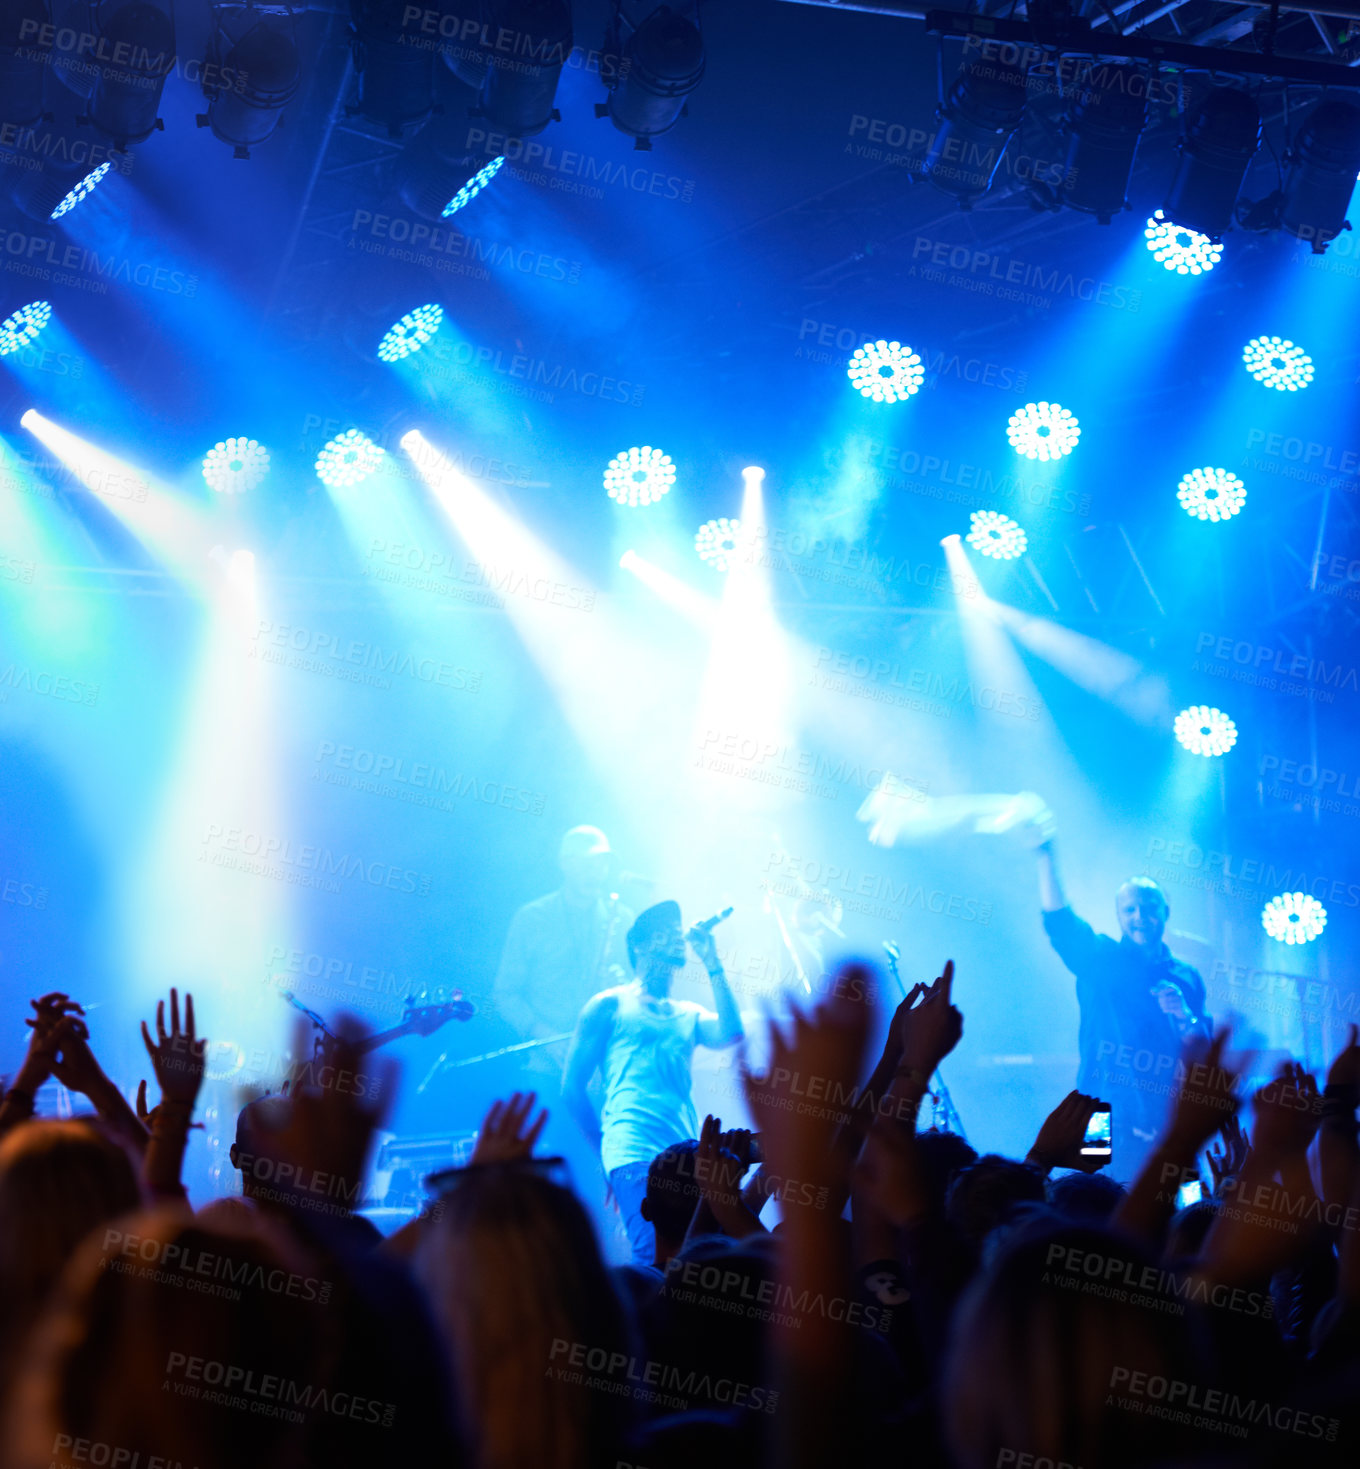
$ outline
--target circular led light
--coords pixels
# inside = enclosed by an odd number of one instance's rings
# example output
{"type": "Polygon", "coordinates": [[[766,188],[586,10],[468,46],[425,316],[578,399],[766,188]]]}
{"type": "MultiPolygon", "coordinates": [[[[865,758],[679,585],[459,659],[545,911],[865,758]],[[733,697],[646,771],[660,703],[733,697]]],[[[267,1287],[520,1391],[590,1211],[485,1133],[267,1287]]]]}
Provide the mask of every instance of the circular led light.
{"type": "Polygon", "coordinates": [[[390,328],[381,340],[377,352],[379,360],[385,362],[396,362],[418,351],[433,338],[444,316],[443,308],[436,304],[426,304],[407,313],[390,328]]]}
{"type": "Polygon", "coordinates": [[[1174,732],[1177,740],[1184,748],[1193,754],[1209,757],[1221,756],[1235,745],[1237,738],[1237,729],[1232,719],[1218,709],[1200,705],[1187,708],[1177,715],[1174,722],[1174,732]]]}
{"type": "Polygon", "coordinates": [[[1310,895],[1298,892],[1277,895],[1266,903],[1261,914],[1263,927],[1271,938],[1289,945],[1300,945],[1311,941],[1320,935],[1327,922],[1327,914],[1323,905],[1310,895]]]}
{"type": "Polygon", "coordinates": [[[1290,341],[1273,336],[1251,339],[1243,351],[1243,362],[1250,375],[1265,386],[1281,391],[1297,391],[1307,386],[1315,376],[1311,357],[1290,341]]]}
{"type": "Polygon", "coordinates": [[[1168,272],[1197,276],[1209,272],[1221,259],[1221,246],[1203,234],[1176,224],[1167,219],[1159,208],[1148,221],[1145,232],[1147,248],[1168,272]]]}
{"type": "Polygon", "coordinates": [[[453,198],[444,206],[441,217],[448,218],[470,203],[494,178],[505,162],[505,158],[501,156],[496,158],[482,168],[460,188],[453,198]]]}
{"type": "Polygon", "coordinates": [[[21,307],[0,323],[0,356],[7,355],[24,347],[35,340],[51,319],[52,311],[49,303],[45,301],[36,301],[21,307]]]}
{"type": "Polygon", "coordinates": [[[1054,460],[1071,453],[1080,436],[1079,423],[1073,414],[1056,403],[1039,402],[1028,404],[1010,417],[1007,431],[1010,444],[1022,456],[1043,461],[1054,460]]]}
{"type": "Polygon", "coordinates": [[[328,441],[316,459],[315,472],[323,484],[332,487],[343,487],[357,484],[372,474],[384,457],[385,451],[359,430],[350,429],[328,441]]]}
{"type": "Polygon", "coordinates": [[[708,521],[701,526],[695,537],[695,547],[700,558],[715,570],[721,572],[728,571],[740,555],[742,547],[740,522],[736,519],[722,517],[708,521]]]}
{"type": "Polygon", "coordinates": [[[76,207],[82,200],[90,194],[109,171],[112,165],[110,161],[105,161],[84,177],[68,192],[48,217],[52,221],[59,219],[76,207]]]}
{"type": "Polygon", "coordinates": [[[1220,468],[1196,468],[1184,476],[1178,484],[1177,499],[1188,514],[1200,520],[1221,521],[1236,515],[1243,507],[1247,494],[1245,485],[1235,474],[1220,468]]]}
{"type": "Polygon", "coordinates": [[[255,488],[269,470],[270,458],[267,450],[255,440],[242,437],[234,437],[218,443],[204,458],[202,464],[203,477],[211,489],[223,493],[240,493],[255,488]]]}
{"type": "Polygon", "coordinates": [[[918,392],[924,380],[925,370],[921,358],[909,347],[899,343],[880,340],[857,348],[849,362],[847,374],[855,388],[864,396],[876,402],[890,403],[904,400],[918,392]]]}
{"type": "Polygon", "coordinates": [[[675,466],[668,455],[650,446],[629,448],[610,460],[603,476],[604,486],[610,497],[620,504],[635,507],[653,503],[669,492],[676,478],[675,466]]]}
{"type": "Polygon", "coordinates": [[[1017,522],[999,512],[984,510],[973,512],[970,518],[971,526],[967,542],[984,555],[996,559],[1015,559],[1027,549],[1027,535],[1017,522]]]}

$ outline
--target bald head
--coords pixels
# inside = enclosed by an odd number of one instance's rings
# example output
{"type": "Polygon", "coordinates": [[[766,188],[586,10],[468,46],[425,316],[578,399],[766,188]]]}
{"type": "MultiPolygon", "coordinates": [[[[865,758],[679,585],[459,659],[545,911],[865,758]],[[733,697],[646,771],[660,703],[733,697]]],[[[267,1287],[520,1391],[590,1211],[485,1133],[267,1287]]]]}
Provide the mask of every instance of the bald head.
{"type": "Polygon", "coordinates": [[[1134,877],[1125,882],[1119,889],[1116,898],[1116,911],[1122,934],[1132,943],[1155,952],[1160,950],[1170,906],[1163,891],[1155,881],[1146,877],[1134,877]]]}

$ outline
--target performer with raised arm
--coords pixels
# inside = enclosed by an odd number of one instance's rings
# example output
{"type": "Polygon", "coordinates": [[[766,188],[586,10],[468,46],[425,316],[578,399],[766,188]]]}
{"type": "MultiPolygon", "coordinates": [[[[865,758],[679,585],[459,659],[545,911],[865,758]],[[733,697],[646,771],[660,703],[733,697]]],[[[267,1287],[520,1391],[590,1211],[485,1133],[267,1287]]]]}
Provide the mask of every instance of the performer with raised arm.
{"type": "Polygon", "coordinates": [[[1057,954],[1075,977],[1080,1012],[1078,1089],[1111,1101],[1115,1169],[1125,1176],[1136,1170],[1164,1120],[1174,1087],[1176,1063],[1188,1034],[1212,1035],[1204,982],[1197,969],[1173,957],[1163,939],[1170,906],[1159,884],[1147,877],[1132,877],[1120,887],[1114,901],[1121,939],[1097,933],[1069,907],[1058,871],[1052,816],[1047,811],[1033,824],[1044,927],[1057,954]]]}
{"type": "Polygon", "coordinates": [[[679,904],[667,900],[642,911],[626,935],[627,948],[635,979],[595,995],[581,1012],[570,1047],[563,1084],[564,1103],[599,1153],[626,1229],[635,1262],[650,1265],[654,1252],[653,1229],[641,1212],[650,1162],[667,1147],[698,1136],[698,1122],[692,1098],[691,1061],[696,1044],[723,1050],[743,1039],[742,1022],[718,956],[712,930],[718,919],[707,920],[684,932],[679,904]],[[715,1010],[669,997],[673,979],[686,962],[686,940],[709,973],[715,1010]],[[604,1104],[598,1116],[586,1089],[597,1069],[604,1081],[604,1104]]]}

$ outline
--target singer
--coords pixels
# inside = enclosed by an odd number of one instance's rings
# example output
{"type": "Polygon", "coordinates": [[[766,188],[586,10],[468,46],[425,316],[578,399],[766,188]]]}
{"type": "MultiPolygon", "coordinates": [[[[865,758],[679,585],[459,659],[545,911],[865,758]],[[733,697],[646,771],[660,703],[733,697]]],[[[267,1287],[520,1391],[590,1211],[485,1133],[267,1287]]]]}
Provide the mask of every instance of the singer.
{"type": "Polygon", "coordinates": [[[725,1050],[744,1038],[740,1016],[718,956],[712,930],[732,909],[684,931],[679,904],[667,900],[642,911],[626,934],[626,945],[635,980],[595,995],[580,1013],[568,1054],[563,1083],[564,1103],[598,1152],[626,1229],[635,1263],[650,1265],[655,1249],[653,1227],[641,1214],[650,1163],[667,1147],[699,1136],[692,1096],[691,1061],[696,1044],[725,1050]],[[686,940],[709,973],[715,1010],[669,998],[673,979],[686,962],[686,940]],[[603,1075],[604,1101],[598,1116],[587,1091],[597,1069],[603,1075]]]}

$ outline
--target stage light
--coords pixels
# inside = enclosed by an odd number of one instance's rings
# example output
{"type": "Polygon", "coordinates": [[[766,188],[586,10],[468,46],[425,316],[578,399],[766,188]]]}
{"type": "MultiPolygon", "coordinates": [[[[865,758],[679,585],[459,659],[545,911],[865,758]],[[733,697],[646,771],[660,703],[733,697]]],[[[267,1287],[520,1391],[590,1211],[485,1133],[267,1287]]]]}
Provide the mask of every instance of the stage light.
{"type": "Polygon", "coordinates": [[[897,342],[878,341],[856,348],[849,362],[847,374],[853,386],[865,397],[877,402],[891,403],[905,400],[919,391],[924,380],[925,370],[921,358],[910,347],[897,342]]]}
{"type": "Polygon", "coordinates": [[[322,483],[330,487],[347,487],[361,482],[374,472],[384,457],[385,451],[359,430],[350,429],[332,439],[323,447],[316,461],[315,472],[322,483]]]}
{"type": "Polygon", "coordinates": [[[1207,757],[1222,756],[1236,744],[1237,730],[1233,720],[1218,709],[1201,705],[1188,707],[1177,715],[1174,722],[1175,739],[1190,753],[1207,757]]]}
{"type": "Polygon", "coordinates": [[[650,446],[629,448],[610,460],[603,477],[604,487],[611,498],[623,505],[634,507],[652,504],[668,493],[676,478],[675,466],[669,456],[650,446]]]}
{"type": "Polygon", "coordinates": [[[1172,222],[1159,209],[1148,219],[1145,233],[1147,248],[1168,272],[1196,276],[1210,272],[1221,258],[1221,246],[1205,235],[1172,222]]]}
{"type": "Polygon", "coordinates": [[[208,101],[208,112],[195,116],[198,127],[210,126],[214,136],[233,147],[235,158],[247,159],[251,148],[268,140],[278,128],[283,108],[295,97],[300,83],[300,65],[293,15],[259,14],[248,7],[213,6],[213,32],[209,40],[202,75],[202,89],[208,101]]]}
{"type": "Polygon", "coordinates": [[[165,82],[176,60],[175,29],[172,14],[147,0],[130,0],[118,7],[115,0],[104,0],[85,9],[93,47],[88,53],[83,43],[64,66],[59,62],[54,69],[78,95],[90,98],[86,119],[121,151],[148,138],[162,125],[158,116],[165,82]]]}
{"type": "Polygon", "coordinates": [[[110,170],[112,166],[111,161],[105,161],[83,177],[60,201],[48,216],[53,221],[59,219],[69,212],[93,191],[110,170]]]}
{"type": "Polygon", "coordinates": [[[717,572],[729,571],[741,548],[741,529],[739,520],[721,517],[709,521],[701,526],[695,537],[695,548],[700,558],[717,572]]]}
{"type": "Polygon", "coordinates": [[[938,126],[922,170],[934,187],[957,198],[961,208],[967,209],[989,189],[1004,150],[1022,120],[1026,101],[1026,72],[1002,60],[966,61],[956,76],[942,105],[937,110],[938,126]]]}
{"type": "Polygon", "coordinates": [[[621,8],[617,6],[602,51],[621,57],[618,67],[605,82],[610,88],[609,100],[595,106],[596,117],[609,116],[617,129],[635,138],[635,149],[651,149],[651,138],[673,128],[684,109],[687,96],[699,86],[705,71],[704,43],[695,22],[664,4],[652,11],[624,41],[621,8]]]}
{"type": "Polygon", "coordinates": [[[1278,895],[1264,905],[1261,916],[1262,924],[1271,939],[1290,945],[1300,945],[1312,941],[1322,933],[1327,921],[1327,913],[1322,904],[1308,894],[1295,892],[1278,895]]]}
{"type": "Polygon", "coordinates": [[[1055,460],[1072,452],[1080,436],[1079,422],[1071,412],[1055,403],[1040,402],[1028,404],[1009,417],[1007,430],[1009,441],[1016,452],[1026,458],[1044,461],[1055,460]]]}
{"type": "Polygon", "coordinates": [[[1232,87],[1219,87],[1210,91],[1189,116],[1179,145],[1181,157],[1162,210],[1167,218],[1216,240],[1232,226],[1236,204],[1248,167],[1260,147],[1262,128],[1260,109],[1248,92],[1232,87]]]}
{"type": "Polygon", "coordinates": [[[1286,231],[1312,243],[1313,254],[1319,254],[1347,227],[1346,216],[1360,168],[1360,110],[1350,101],[1325,96],[1297,132],[1287,156],[1289,175],[1284,189],[1281,224],[1286,231]]]}
{"type": "Polygon", "coordinates": [[[635,550],[629,548],[620,556],[619,565],[622,569],[631,569],[638,563],[639,559],[635,550]]]}
{"type": "Polygon", "coordinates": [[[1027,536],[1022,527],[1012,519],[998,512],[984,510],[973,512],[970,518],[971,529],[967,538],[969,543],[982,554],[995,559],[1014,559],[1024,553],[1027,547],[1027,536]]]}
{"type": "Polygon", "coordinates": [[[1178,500],[1187,513],[1200,520],[1221,521],[1236,515],[1243,507],[1247,494],[1245,485],[1234,473],[1220,468],[1196,468],[1184,476],[1179,483],[1177,491],[1178,500]]]}
{"type": "Polygon", "coordinates": [[[242,437],[232,437],[216,444],[202,460],[202,474],[210,488],[221,493],[242,493],[257,487],[269,470],[270,458],[267,450],[255,440],[242,437]]]}
{"type": "Polygon", "coordinates": [[[384,335],[377,350],[378,359],[383,362],[396,362],[418,351],[433,338],[444,316],[443,308],[437,304],[425,304],[402,316],[384,335]]]}
{"type": "Polygon", "coordinates": [[[51,319],[52,311],[48,301],[34,301],[20,308],[0,323],[0,356],[5,356],[26,346],[35,340],[51,319]]]}
{"type": "Polygon", "coordinates": [[[9,0],[5,7],[5,19],[0,24],[0,132],[37,123],[44,115],[44,77],[51,58],[56,33],[48,0],[9,0]]]}
{"type": "Polygon", "coordinates": [[[463,185],[456,192],[441,209],[441,217],[446,218],[450,217],[471,202],[494,178],[506,161],[502,155],[481,168],[463,185]]]}
{"type": "Polygon", "coordinates": [[[1142,72],[1131,66],[1101,67],[1105,80],[1100,87],[1080,87],[1066,119],[1069,142],[1059,197],[1066,206],[1095,215],[1099,223],[1108,224],[1114,216],[1127,208],[1126,195],[1138,145],[1147,120],[1146,86],[1142,72]]]}
{"type": "Polygon", "coordinates": [[[1251,339],[1243,351],[1243,362],[1250,375],[1265,386],[1281,391],[1297,391],[1306,387],[1314,378],[1314,369],[1311,357],[1291,341],[1272,336],[1251,339]]]}
{"type": "Polygon", "coordinates": [[[391,138],[400,138],[420,128],[435,110],[435,50],[412,42],[420,40],[405,25],[403,0],[349,0],[353,25],[351,46],[358,83],[356,105],[348,110],[384,127],[391,138]]]}
{"type": "Polygon", "coordinates": [[[553,106],[562,67],[573,50],[572,17],[566,0],[494,0],[478,36],[512,37],[510,47],[499,42],[487,49],[489,66],[479,98],[478,114],[490,129],[520,140],[535,135],[560,116],[553,106]]]}

